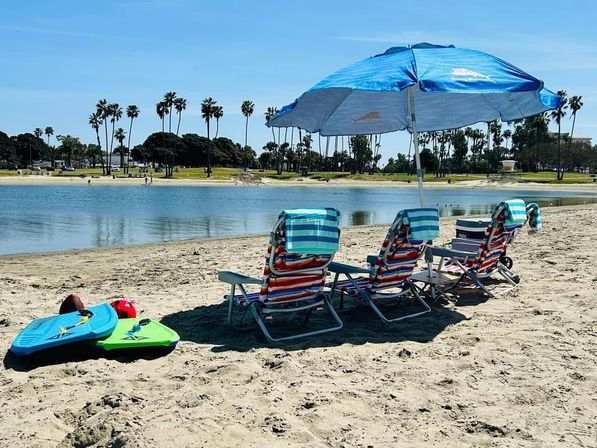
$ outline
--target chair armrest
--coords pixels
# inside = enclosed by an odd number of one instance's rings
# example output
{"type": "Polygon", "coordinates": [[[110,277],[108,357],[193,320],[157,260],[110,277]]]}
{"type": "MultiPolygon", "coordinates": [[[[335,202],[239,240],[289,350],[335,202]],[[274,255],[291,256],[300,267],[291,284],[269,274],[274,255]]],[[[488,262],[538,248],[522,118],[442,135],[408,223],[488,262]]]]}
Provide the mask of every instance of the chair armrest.
{"type": "Polygon", "coordinates": [[[367,260],[368,265],[373,266],[377,260],[378,256],[376,255],[369,255],[366,260],[367,260]]]}
{"type": "Polygon", "coordinates": [[[450,258],[466,258],[475,257],[477,254],[474,252],[457,251],[444,248],[436,247],[430,247],[433,256],[436,256],[450,258]]]}
{"type": "Polygon", "coordinates": [[[352,274],[361,273],[370,274],[372,270],[365,268],[359,267],[341,263],[336,262],[332,262],[327,269],[332,272],[344,274],[352,274]]]}
{"type": "Polygon", "coordinates": [[[218,274],[218,280],[228,283],[232,285],[243,284],[261,284],[263,280],[255,278],[236,273],[231,271],[219,271],[218,274]]]}

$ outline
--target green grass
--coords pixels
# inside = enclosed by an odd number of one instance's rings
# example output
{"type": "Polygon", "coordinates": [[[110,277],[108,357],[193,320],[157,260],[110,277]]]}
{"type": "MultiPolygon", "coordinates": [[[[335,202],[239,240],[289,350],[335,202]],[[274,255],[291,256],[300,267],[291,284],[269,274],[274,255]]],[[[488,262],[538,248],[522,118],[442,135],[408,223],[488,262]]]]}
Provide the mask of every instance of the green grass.
{"type": "Polygon", "coordinates": [[[522,180],[530,182],[557,184],[559,184],[593,183],[593,179],[590,174],[565,172],[563,181],[556,180],[556,173],[552,171],[542,171],[535,173],[525,173],[519,176],[522,180]]]}
{"type": "MultiPolygon", "coordinates": [[[[363,181],[377,181],[400,182],[416,182],[416,177],[412,175],[407,175],[403,173],[389,174],[376,173],[372,175],[366,174],[351,174],[347,172],[312,172],[306,177],[318,180],[330,180],[345,179],[363,181]]],[[[543,171],[536,173],[528,173],[512,176],[515,181],[544,183],[549,184],[579,184],[592,183],[593,179],[590,175],[578,173],[565,173],[564,181],[557,181],[555,171],[543,171]]],[[[428,174],[424,180],[428,183],[440,183],[470,181],[487,179],[485,174],[454,174],[441,178],[437,178],[432,174],[428,174]]],[[[202,166],[198,168],[182,168],[174,172],[174,179],[208,179],[202,166]]],[[[294,172],[284,172],[279,175],[273,170],[252,170],[252,173],[264,177],[283,181],[299,179],[303,177],[294,172]]],[[[73,172],[63,172],[61,175],[59,171],[50,172],[52,176],[63,176],[67,177],[78,176],[102,176],[102,168],[90,168],[88,169],[79,169],[73,172]]],[[[230,168],[214,167],[211,179],[218,180],[229,180],[239,172],[239,168],[230,168]]],[[[0,177],[16,176],[18,172],[14,170],[0,170],[0,177]]],[[[131,168],[130,173],[134,176],[144,176],[137,168],[131,168]]],[[[149,173],[156,178],[165,177],[163,173],[156,173],[151,169],[149,173]]],[[[117,177],[124,177],[123,171],[113,173],[117,177]]],[[[491,179],[498,179],[502,177],[492,173],[491,179]]],[[[21,170],[24,174],[28,170],[21,170]]]]}

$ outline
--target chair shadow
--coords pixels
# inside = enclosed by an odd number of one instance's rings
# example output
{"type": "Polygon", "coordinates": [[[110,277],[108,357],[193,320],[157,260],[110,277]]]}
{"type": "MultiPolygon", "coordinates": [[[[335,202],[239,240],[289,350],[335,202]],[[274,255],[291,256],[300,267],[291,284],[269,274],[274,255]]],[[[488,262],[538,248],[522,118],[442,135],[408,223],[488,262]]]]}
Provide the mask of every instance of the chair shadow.
{"type": "MultiPolygon", "coordinates": [[[[257,325],[248,312],[244,319],[242,329],[237,326],[244,309],[236,306],[232,327],[227,324],[228,303],[222,303],[198,307],[164,316],[160,321],[175,330],[182,340],[196,343],[213,345],[212,352],[234,351],[244,352],[259,347],[282,348],[287,351],[300,350],[316,347],[332,347],[347,344],[359,345],[367,343],[378,343],[412,341],[426,343],[431,341],[447,327],[468,319],[463,314],[439,305],[433,307],[432,312],[421,316],[394,323],[385,324],[376,316],[371,308],[355,300],[346,300],[344,308],[337,311],[345,326],[341,330],[282,343],[271,343],[266,341],[257,325]]],[[[330,315],[320,310],[310,318],[306,327],[295,325],[296,333],[332,326],[332,320],[319,315],[330,315]]]]}
{"type": "Polygon", "coordinates": [[[149,347],[133,349],[125,349],[106,351],[101,350],[84,343],[74,343],[41,351],[27,356],[17,356],[8,350],[4,357],[3,362],[4,368],[22,372],[28,372],[41,367],[63,364],[69,362],[79,362],[88,360],[107,359],[114,360],[121,363],[129,363],[134,362],[140,359],[151,360],[167,355],[174,350],[174,347],[149,347]]]}
{"type": "MultiPolygon", "coordinates": [[[[484,303],[490,300],[497,300],[485,294],[478,288],[473,287],[469,286],[456,288],[448,292],[448,295],[452,296],[451,302],[459,307],[463,307],[476,306],[484,303]]],[[[486,286],[495,293],[500,293],[500,289],[509,287],[508,283],[502,280],[490,278],[483,281],[485,286],[486,286]]]]}

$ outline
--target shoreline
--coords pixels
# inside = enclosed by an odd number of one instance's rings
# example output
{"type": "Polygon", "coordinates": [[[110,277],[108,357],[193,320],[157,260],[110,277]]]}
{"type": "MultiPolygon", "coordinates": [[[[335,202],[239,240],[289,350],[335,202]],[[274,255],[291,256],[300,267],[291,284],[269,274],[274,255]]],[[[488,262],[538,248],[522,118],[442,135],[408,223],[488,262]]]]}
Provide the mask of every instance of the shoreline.
{"type": "MultiPolygon", "coordinates": [[[[103,247],[99,247],[79,248],[55,251],[37,252],[27,252],[7,254],[0,254],[0,263],[5,262],[12,258],[25,259],[29,259],[46,256],[57,256],[82,255],[94,253],[101,254],[113,251],[132,251],[170,249],[182,248],[189,245],[196,244],[203,244],[211,242],[217,244],[233,240],[235,241],[250,240],[269,237],[269,232],[251,234],[234,236],[223,236],[208,238],[195,238],[166,241],[160,241],[126,245],[118,245],[103,247]]],[[[541,207],[541,210],[560,211],[572,211],[588,207],[597,208],[597,203],[588,203],[580,205],[546,206],[541,207]]],[[[386,229],[389,223],[377,223],[371,224],[345,226],[341,227],[343,233],[351,229],[359,229],[359,231],[386,229]]],[[[446,216],[440,217],[440,222],[448,225],[458,219],[480,216],[485,216],[485,214],[466,214],[461,216],[446,216]]]]}
{"type": "MultiPolygon", "coordinates": [[[[245,184],[229,179],[223,180],[191,179],[168,179],[153,177],[153,186],[179,186],[210,187],[214,186],[237,187],[299,187],[322,188],[347,187],[354,188],[375,188],[416,189],[418,185],[415,177],[410,184],[403,181],[369,181],[342,179],[331,180],[327,182],[308,178],[301,178],[301,180],[278,180],[264,177],[262,183],[245,184]]],[[[424,184],[424,189],[481,189],[496,190],[547,191],[560,190],[569,192],[590,193],[597,193],[597,183],[587,184],[549,184],[530,182],[507,182],[487,180],[475,180],[471,181],[461,181],[448,184],[447,182],[428,182],[424,184]]],[[[13,186],[17,185],[28,186],[59,185],[88,185],[88,181],[91,180],[91,185],[114,186],[145,186],[144,178],[118,178],[102,177],[98,178],[70,176],[7,176],[0,178],[0,186],[13,186]]]]}

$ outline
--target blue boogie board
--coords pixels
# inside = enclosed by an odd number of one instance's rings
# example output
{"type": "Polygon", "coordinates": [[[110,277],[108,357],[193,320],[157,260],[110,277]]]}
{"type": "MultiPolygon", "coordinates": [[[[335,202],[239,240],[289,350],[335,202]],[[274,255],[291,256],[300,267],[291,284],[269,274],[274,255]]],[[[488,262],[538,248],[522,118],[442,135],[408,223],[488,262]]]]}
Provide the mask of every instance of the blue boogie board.
{"type": "Polygon", "coordinates": [[[17,335],[10,349],[16,356],[25,356],[40,350],[59,346],[75,342],[102,338],[111,334],[117,325],[118,317],[114,309],[107,302],[99,305],[92,306],[81,312],[76,312],[35,319],[17,335]]]}

